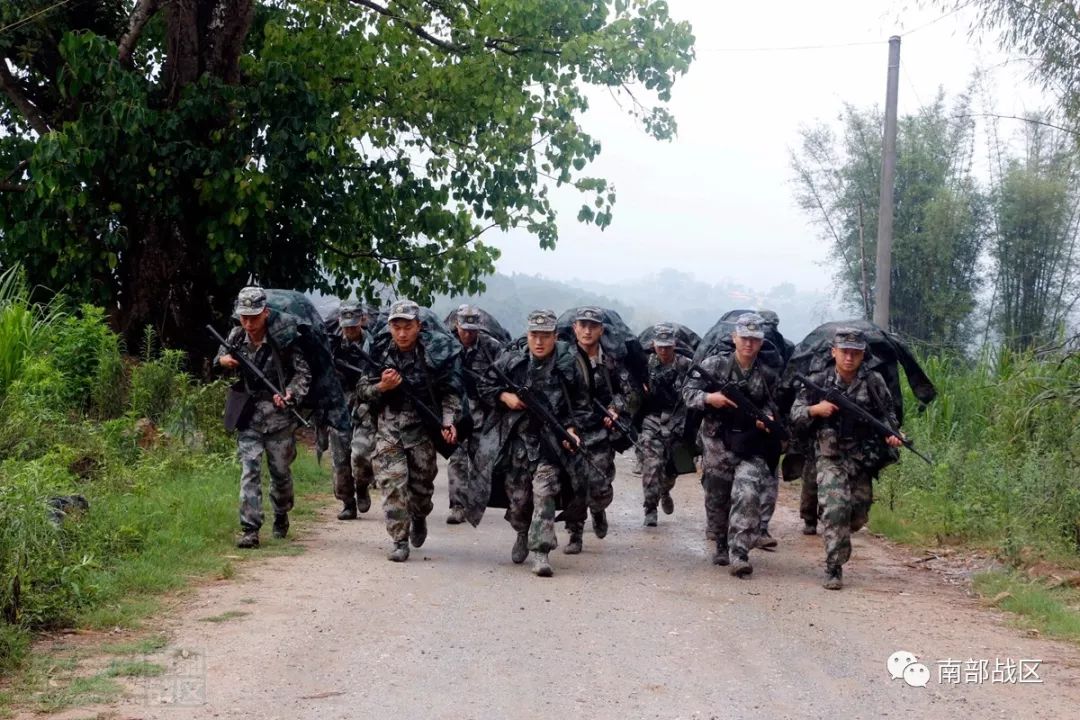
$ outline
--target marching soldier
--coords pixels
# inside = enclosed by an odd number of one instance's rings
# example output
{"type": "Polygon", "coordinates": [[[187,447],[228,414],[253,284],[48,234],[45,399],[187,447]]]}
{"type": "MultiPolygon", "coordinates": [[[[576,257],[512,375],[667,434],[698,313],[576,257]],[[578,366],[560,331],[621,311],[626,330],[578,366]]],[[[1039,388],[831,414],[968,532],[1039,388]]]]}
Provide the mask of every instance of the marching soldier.
{"type": "MultiPolygon", "coordinates": [[[[270,321],[289,322],[286,316],[278,314],[268,307],[265,291],[261,287],[249,286],[239,292],[235,307],[241,325],[232,330],[215,358],[215,365],[232,372],[242,365],[232,353],[240,353],[266,376],[277,382],[284,395],[273,394],[245,373],[240,376],[246,398],[245,407],[236,413],[243,418],[236,427],[238,454],[242,467],[240,486],[240,514],[241,535],[236,544],[239,549],[259,548],[259,532],[263,522],[261,473],[262,455],[266,455],[271,481],[270,499],[274,514],[273,537],[285,538],[289,528],[288,513],[294,506],[293,482],[290,465],[296,457],[295,432],[296,422],[290,408],[304,399],[310,387],[312,378],[309,363],[295,343],[280,347],[269,334],[270,321]]],[[[296,338],[297,333],[282,333],[296,338]]]]}
{"type": "Polygon", "coordinates": [[[328,431],[334,471],[334,496],[343,503],[343,508],[337,516],[339,520],[356,520],[358,513],[367,513],[371,506],[370,489],[373,478],[371,459],[375,446],[375,425],[373,404],[357,400],[356,385],[362,375],[378,374],[378,368],[370,367],[365,357],[370,357],[371,347],[370,340],[364,331],[366,311],[357,301],[343,301],[339,311],[339,334],[330,338],[331,349],[346,397],[352,420],[351,436],[332,428],[328,431]],[[347,365],[354,369],[343,368],[347,365]]]}
{"type": "MultiPolygon", "coordinates": [[[[581,439],[590,462],[586,466],[588,481],[588,493],[587,504],[594,532],[602,540],[608,532],[606,509],[613,500],[613,483],[615,474],[614,455],[610,434],[618,417],[630,419],[640,403],[640,394],[629,371],[624,363],[604,351],[600,341],[604,331],[604,311],[597,307],[581,307],[576,314],[573,328],[577,343],[577,358],[588,388],[591,419],[582,427],[581,439]],[[597,400],[608,412],[601,412],[592,401],[597,400]]],[[[571,538],[563,551],[567,554],[576,554],[582,552],[584,519],[581,514],[567,519],[566,526],[571,538]]]]}
{"type": "Polygon", "coordinates": [[[674,504],[670,493],[674,486],[676,478],[673,456],[674,446],[682,434],[685,420],[685,406],[682,399],[682,389],[692,361],[675,352],[676,336],[671,325],[656,325],[653,342],[655,354],[648,359],[648,391],[639,442],[642,456],[642,484],[644,496],[645,527],[657,526],[657,509],[658,503],[666,515],[673,514],[674,504]]]}
{"type": "Polygon", "coordinates": [[[534,574],[548,578],[553,574],[548,555],[557,545],[554,525],[557,499],[561,488],[560,478],[571,470],[565,453],[571,449],[555,437],[558,430],[565,430],[566,436],[579,444],[576,428],[589,414],[585,382],[570,345],[556,340],[556,314],[549,310],[536,310],[528,316],[527,348],[505,351],[495,362],[498,373],[490,373],[480,382],[480,393],[495,408],[484,433],[482,454],[489,462],[494,481],[503,476],[509,505],[505,516],[517,534],[511,553],[512,561],[520,565],[532,551],[534,574]],[[552,428],[514,391],[515,387],[529,387],[534,402],[542,404],[559,428],[552,428]],[[510,380],[513,387],[509,387],[501,378],[510,380]]]}
{"type": "Polygon", "coordinates": [[[463,390],[457,350],[449,336],[433,335],[431,346],[426,346],[421,337],[420,307],[410,300],[400,300],[391,305],[388,320],[391,342],[384,355],[375,359],[385,364],[378,381],[363,377],[357,384],[357,399],[361,402],[378,402],[376,442],[372,465],[374,476],[382,494],[387,530],[395,545],[387,559],[397,562],[407,561],[410,543],[419,549],[427,538],[427,518],[433,508],[434,479],[437,473],[434,433],[449,446],[457,443],[457,424],[461,419],[463,390]],[[424,409],[437,415],[438,429],[425,422],[424,409]]]}
{"type": "MultiPolygon", "coordinates": [[[[792,425],[796,431],[809,437],[814,447],[818,507],[826,553],[825,589],[838,590],[843,586],[842,566],[851,558],[850,535],[868,522],[872,498],[872,481],[883,467],[896,461],[902,441],[897,435],[884,438],[864,423],[858,421],[832,403],[817,397],[815,392],[805,386],[800,389],[791,410],[792,425]]],[[[898,428],[892,397],[882,376],[864,365],[866,342],[862,332],[854,328],[841,328],[835,334],[831,353],[835,364],[809,376],[813,383],[827,390],[835,389],[891,428],[898,428]]]]}
{"type": "Polygon", "coordinates": [[[730,398],[712,386],[712,382],[735,382],[749,401],[771,418],[778,415],[773,396],[777,380],[775,374],[757,360],[764,338],[762,317],[748,312],[737,319],[732,337],[735,348],[734,353],[711,356],[702,361],[701,367],[713,380],[692,369],[683,389],[683,397],[688,408],[705,412],[701,433],[707,531],[716,541],[715,564],[730,565],[729,573],[738,577],[748,577],[753,571],[748,555],[757,542],[762,504],[770,481],[770,470],[767,462],[768,442],[765,425],[752,419],[730,398]]]}
{"type": "MultiPolygon", "coordinates": [[[[461,345],[460,353],[464,384],[468,398],[474,428],[478,431],[483,427],[486,416],[491,410],[491,405],[479,396],[478,385],[480,381],[501,350],[502,344],[482,330],[480,313],[477,309],[463,304],[457,311],[455,333],[461,345]]],[[[466,521],[460,492],[469,474],[476,471],[475,461],[479,440],[479,435],[473,435],[462,442],[449,461],[447,470],[449,487],[450,511],[445,522],[449,524],[459,524],[466,521]]]]}

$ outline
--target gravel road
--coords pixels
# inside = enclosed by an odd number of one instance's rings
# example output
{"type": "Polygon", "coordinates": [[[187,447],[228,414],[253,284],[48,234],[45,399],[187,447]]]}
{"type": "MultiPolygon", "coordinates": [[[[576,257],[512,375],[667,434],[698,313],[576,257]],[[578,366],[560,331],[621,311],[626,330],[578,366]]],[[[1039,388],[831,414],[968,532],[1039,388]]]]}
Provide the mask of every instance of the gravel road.
{"type": "Polygon", "coordinates": [[[165,676],[146,680],[121,704],[105,709],[113,717],[179,720],[190,718],[612,718],[1076,718],[1080,712],[1080,650],[1070,645],[1032,637],[936,573],[920,570],[909,553],[859,532],[841,593],[822,589],[822,539],[799,534],[796,487],[784,486],[774,526],[778,552],[753,552],[754,577],[739,581],[709,562],[710,549],[704,538],[702,492],[695,476],[682,476],[675,491],[676,511],[656,528],[642,528],[640,480],[620,461],[609,536],[601,541],[587,533],[583,555],[552,554],[556,577],[542,580],[509,560],[513,532],[495,509],[478,528],[445,525],[445,476],[440,474],[429,539],[404,565],[385,560],[389,543],[377,508],[356,522],[337,522],[329,504],[296,540],[307,552],[245,565],[237,578],[205,586],[162,622],[173,641],[150,660],[169,667],[165,676]],[[890,677],[885,660],[898,649],[913,653],[929,670],[930,684],[920,688],[890,677]],[[1020,662],[1042,682],[1015,682],[1008,663],[1020,662]],[[236,617],[223,623],[204,620],[228,613],[236,617]]]}

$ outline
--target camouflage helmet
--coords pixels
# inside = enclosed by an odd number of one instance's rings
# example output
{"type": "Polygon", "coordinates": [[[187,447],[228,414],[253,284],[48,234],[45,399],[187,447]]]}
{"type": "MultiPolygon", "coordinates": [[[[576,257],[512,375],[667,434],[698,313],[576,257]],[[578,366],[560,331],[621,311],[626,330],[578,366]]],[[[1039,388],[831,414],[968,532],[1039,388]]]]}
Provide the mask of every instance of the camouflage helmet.
{"type": "Polygon", "coordinates": [[[756,313],[746,313],[739,316],[735,324],[734,332],[736,336],[749,338],[764,339],[764,319],[756,313]]]}
{"type": "Polygon", "coordinates": [[[253,316],[261,314],[267,306],[267,297],[263,288],[256,286],[248,286],[241,289],[237,297],[235,308],[236,314],[242,316],[253,316]]]}
{"type": "Polygon", "coordinates": [[[528,315],[527,322],[527,330],[530,332],[556,332],[557,317],[553,310],[539,309],[532,312],[528,315]]]}
{"type": "Polygon", "coordinates": [[[420,316],[420,308],[418,304],[413,301],[406,299],[401,299],[393,303],[390,308],[387,322],[397,319],[412,320],[418,320],[420,316]]]}
{"type": "Polygon", "coordinates": [[[477,308],[463,303],[458,309],[456,325],[459,329],[468,331],[473,330],[478,331],[482,329],[482,319],[477,308]]]}
{"type": "Polygon", "coordinates": [[[602,325],[604,322],[604,312],[601,308],[593,306],[581,306],[576,312],[574,318],[575,322],[581,321],[597,323],[602,325]]]}
{"type": "Polygon", "coordinates": [[[677,340],[675,330],[671,325],[665,324],[657,324],[654,328],[654,333],[652,342],[655,348],[666,347],[674,347],[677,340]]]}
{"type": "Polygon", "coordinates": [[[840,349],[848,349],[865,351],[867,346],[866,339],[864,333],[857,328],[849,327],[837,328],[833,341],[833,347],[840,349]]]}
{"type": "Polygon", "coordinates": [[[353,300],[346,300],[341,303],[339,310],[339,326],[343,328],[361,326],[363,323],[365,312],[363,305],[357,301],[353,300]]]}

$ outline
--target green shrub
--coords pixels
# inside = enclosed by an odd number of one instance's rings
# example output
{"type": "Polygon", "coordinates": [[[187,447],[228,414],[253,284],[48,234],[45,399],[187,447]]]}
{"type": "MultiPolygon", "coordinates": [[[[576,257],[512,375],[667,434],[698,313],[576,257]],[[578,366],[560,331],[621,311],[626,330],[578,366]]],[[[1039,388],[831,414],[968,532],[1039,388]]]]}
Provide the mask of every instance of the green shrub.
{"type": "MultiPolygon", "coordinates": [[[[909,413],[904,428],[936,460],[932,469],[907,456],[903,462],[886,470],[874,491],[878,500],[889,503],[890,522],[907,522],[920,528],[927,540],[972,542],[995,548],[1008,558],[1030,557],[1032,552],[1071,562],[1080,560],[1080,378],[1080,356],[1042,359],[1005,350],[985,354],[973,365],[930,359],[924,365],[940,390],[938,399],[921,412],[909,413]]],[[[916,401],[907,394],[905,405],[915,407],[916,401]]]]}
{"type": "Polygon", "coordinates": [[[99,417],[114,417],[122,412],[126,393],[120,338],[109,328],[102,309],[84,304],[77,315],[66,316],[52,328],[49,350],[56,368],[66,377],[67,389],[64,399],[66,406],[92,412],[99,417]]]}
{"type": "Polygon", "coordinates": [[[30,304],[23,274],[19,267],[13,267],[0,274],[0,396],[4,395],[8,387],[20,377],[26,359],[40,350],[43,339],[60,317],[57,307],[30,304]]]}

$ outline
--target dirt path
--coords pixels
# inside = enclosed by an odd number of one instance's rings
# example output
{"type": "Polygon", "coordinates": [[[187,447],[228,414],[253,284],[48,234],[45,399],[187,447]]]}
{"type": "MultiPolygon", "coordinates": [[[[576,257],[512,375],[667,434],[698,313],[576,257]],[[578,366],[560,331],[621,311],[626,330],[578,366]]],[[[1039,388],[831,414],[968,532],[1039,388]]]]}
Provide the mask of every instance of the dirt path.
{"type": "Polygon", "coordinates": [[[859,532],[842,593],[820,588],[823,552],[820,537],[802,537],[792,487],[785,487],[773,529],[781,544],[777,553],[754,552],[754,578],[741,582],[711,564],[703,530],[702,490],[694,477],[684,475],[674,493],[677,511],[654,528],[641,528],[640,481],[620,463],[609,537],[602,542],[587,534],[584,554],[574,557],[553,552],[554,578],[543,581],[509,560],[513,534],[499,511],[490,511],[479,528],[445,525],[445,480],[441,473],[428,542],[403,565],[385,561],[388,542],[377,508],[358,522],[338,523],[330,506],[321,513],[326,519],[297,540],[308,548],[301,556],[273,558],[244,570],[240,578],[205,588],[180,614],[163,620],[174,641],[150,660],[170,667],[165,677],[147,680],[130,699],[107,710],[122,718],[557,718],[561,717],[616,718],[1058,718],[1076,717],[1080,703],[1080,650],[1064,644],[1028,637],[936,574],[908,568],[910,557],[859,532]],[[994,672],[995,661],[1042,660],[1035,671],[1042,683],[938,682],[943,660],[969,661],[961,670],[994,672]],[[889,677],[885,659],[901,648],[915,654],[930,670],[930,684],[920,688],[889,677]],[[217,624],[202,619],[232,612],[245,614],[217,624]]]}

